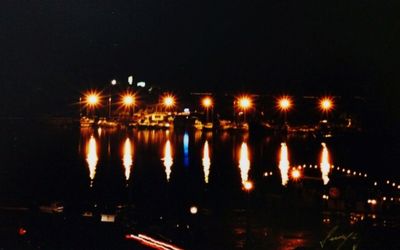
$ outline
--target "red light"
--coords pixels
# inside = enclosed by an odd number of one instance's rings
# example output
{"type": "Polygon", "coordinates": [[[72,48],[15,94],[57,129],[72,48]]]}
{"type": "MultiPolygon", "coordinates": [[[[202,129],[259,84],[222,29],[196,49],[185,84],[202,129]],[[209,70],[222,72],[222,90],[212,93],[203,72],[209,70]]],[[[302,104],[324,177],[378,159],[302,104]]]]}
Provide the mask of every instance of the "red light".
{"type": "Polygon", "coordinates": [[[27,230],[23,228],[19,228],[18,233],[21,237],[22,236],[26,234],[27,232],[27,230]]]}
{"type": "Polygon", "coordinates": [[[155,249],[162,250],[183,250],[180,248],[178,248],[174,246],[161,241],[159,241],[145,235],[140,234],[136,236],[137,235],[131,234],[127,234],[126,236],[125,234],[125,239],[130,240],[135,240],[141,243],[142,244],[155,249]]]}

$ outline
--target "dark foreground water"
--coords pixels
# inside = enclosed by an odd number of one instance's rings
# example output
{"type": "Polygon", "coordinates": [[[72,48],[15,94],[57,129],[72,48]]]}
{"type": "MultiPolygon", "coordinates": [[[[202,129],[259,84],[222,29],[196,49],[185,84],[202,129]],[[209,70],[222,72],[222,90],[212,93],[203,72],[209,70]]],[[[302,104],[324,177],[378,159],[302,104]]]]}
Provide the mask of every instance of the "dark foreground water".
{"type": "Polygon", "coordinates": [[[362,249],[396,249],[400,242],[393,236],[399,227],[396,213],[400,198],[397,186],[400,182],[393,162],[396,146],[365,133],[336,136],[324,139],[312,136],[274,136],[246,133],[120,129],[82,129],[77,126],[56,126],[44,121],[13,120],[4,122],[1,132],[0,201],[4,208],[14,207],[27,208],[29,213],[3,212],[2,218],[17,217],[20,224],[29,222],[45,234],[50,231],[49,237],[36,237],[36,242],[49,249],[57,248],[74,249],[108,248],[102,236],[115,234],[117,238],[107,237],[110,245],[124,246],[118,237],[132,230],[139,230],[164,238],[172,239],[178,246],[191,249],[293,249],[303,247],[311,249],[335,249],[343,242],[345,250],[357,245],[362,249]],[[300,167],[302,177],[296,181],[290,179],[285,187],[281,185],[281,174],[278,168],[282,141],[287,143],[290,166],[300,167]],[[118,229],[104,229],[104,224],[73,219],[87,212],[94,214],[117,213],[118,229]],[[323,185],[319,168],[321,160],[322,142],[326,143],[332,167],[328,185],[323,185]],[[57,201],[64,205],[63,215],[43,215],[35,211],[40,207],[57,201]],[[254,186],[249,192],[243,189],[245,182],[251,182],[254,186]],[[376,207],[371,205],[368,200],[377,198],[379,203],[376,207]],[[197,207],[197,214],[191,214],[190,207],[197,207]],[[329,196],[328,200],[321,198],[325,195],[329,196]]]}

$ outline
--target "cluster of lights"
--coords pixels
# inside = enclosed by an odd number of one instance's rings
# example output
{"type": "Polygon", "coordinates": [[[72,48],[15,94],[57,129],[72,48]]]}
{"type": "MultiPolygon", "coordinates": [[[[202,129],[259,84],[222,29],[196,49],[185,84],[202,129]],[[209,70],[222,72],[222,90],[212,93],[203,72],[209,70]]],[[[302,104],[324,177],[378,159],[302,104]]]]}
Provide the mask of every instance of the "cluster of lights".
{"type": "MultiPolygon", "coordinates": [[[[90,91],[85,94],[85,104],[93,108],[98,105],[101,101],[101,96],[100,92],[90,91]]],[[[253,101],[251,97],[247,95],[240,95],[236,99],[237,108],[245,111],[249,109],[253,106],[253,101]]],[[[277,108],[283,112],[288,112],[293,105],[292,99],[288,96],[283,96],[277,99],[277,108]]],[[[325,97],[319,100],[319,107],[323,112],[327,112],[331,111],[334,107],[334,103],[332,97],[325,97]]],[[[136,98],[134,94],[128,92],[121,96],[121,103],[126,106],[135,105],[136,98]]],[[[167,94],[161,97],[162,99],[161,103],[167,108],[170,108],[176,105],[176,97],[170,94],[167,94]]],[[[201,100],[202,107],[209,108],[213,106],[213,100],[211,97],[207,96],[201,100]]],[[[117,84],[116,80],[112,80],[111,82],[112,86],[117,84]]],[[[111,101],[111,98],[108,99],[111,101]]]]}
{"type": "MultiPolygon", "coordinates": [[[[368,174],[366,173],[354,171],[350,169],[342,168],[338,166],[331,165],[331,170],[336,170],[340,173],[344,173],[347,175],[357,176],[361,177],[368,178],[368,174]]],[[[306,169],[308,165],[304,164],[303,165],[299,165],[296,167],[292,167],[291,170],[291,179],[295,181],[302,177],[301,171],[299,170],[304,169],[306,169]]],[[[393,181],[387,180],[386,179],[385,184],[391,187],[398,189],[400,189],[400,184],[393,181]]],[[[383,196],[382,201],[392,201],[392,202],[397,200],[397,198],[393,197],[388,198],[383,196]]],[[[376,205],[375,204],[377,203],[377,199],[369,199],[367,200],[368,204],[376,205]]],[[[267,177],[274,175],[273,174],[272,170],[271,172],[264,172],[264,176],[267,177]]],[[[308,168],[313,169],[317,169],[319,165],[313,165],[309,164],[308,168]]],[[[374,180],[373,185],[374,187],[378,186],[378,182],[374,180]]],[[[322,198],[325,199],[329,199],[329,196],[323,194],[322,198]]],[[[400,202],[400,198],[398,198],[399,203],[400,202]]]]}

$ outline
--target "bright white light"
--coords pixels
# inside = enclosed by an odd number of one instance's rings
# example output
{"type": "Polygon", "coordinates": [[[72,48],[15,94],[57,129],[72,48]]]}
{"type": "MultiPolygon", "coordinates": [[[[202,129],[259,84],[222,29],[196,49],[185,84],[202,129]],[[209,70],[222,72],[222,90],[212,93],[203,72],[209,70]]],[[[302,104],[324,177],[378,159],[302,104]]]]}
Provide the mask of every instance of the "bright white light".
{"type": "Polygon", "coordinates": [[[246,143],[244,141],[241,146],[240,153],[239,165],[240,173],[241,178],[243,186],[246,188],[245,185],[248,181],[248,175],[250,168],[250,162],[248,152],[248,148],[246,143]]]}
{"type": "Polygon", "coordinates": [[[129,86],[130,85],[134,84],[133,83],[133,76],[129,76],[128,79],[129,86]]]}
{"type": "Polygon", "coordinates": [[[132,146],[130,141],[128,137],[125,141],[123,151],[123,163],[125,170],[125,176],[126,180],[129,180],[131,169],[131,167],[133,163],[132,150],[132,146]]]}
{"type": "Polygon", "coordinates": [[[143,87],[143,89],[146,85],[146,83],[142,81],[137,83],[137,87],[143,87]]]}
{"type": "Polygon", "coordinates": [[[197,214],[198,210],[199,209],[195,206],[191,206],[193,207],[190,207],[190,213],[193,214],[197,214]]]}
{"type": "Polygon", "coordinates": [[[203,155],[202,162],[204,175],[205,181],[205,183],[208,183],[209,179],[210,168],[211,162],[209,152],[209,148],[208,141],[205,141],[203,151],[203,155]]]}
{"type": "Polygon", "coordinates": [[[117,83],[117,82],[114,78],[111,82],[112,85],[116,85],[117,83]]]}
{"type": "Polygon", "coordinates": [[[321,158],[320,168],[321,168],[322,177],[324,185],[325,185],[329,182],[329,178],[328,175],[330,171],[329,154],[325,143],[321,143],[321,144],[323,148],[321,158]]]}
{"type": "Polygon", "coordinates": [[[280,156],[279,168],[281,173],[282,185],[284,186],[287,184],[288,180],[288,174],[290,163],[289,164],[288,153],[288,149],[286,143],[281,143],[280,156]]]}

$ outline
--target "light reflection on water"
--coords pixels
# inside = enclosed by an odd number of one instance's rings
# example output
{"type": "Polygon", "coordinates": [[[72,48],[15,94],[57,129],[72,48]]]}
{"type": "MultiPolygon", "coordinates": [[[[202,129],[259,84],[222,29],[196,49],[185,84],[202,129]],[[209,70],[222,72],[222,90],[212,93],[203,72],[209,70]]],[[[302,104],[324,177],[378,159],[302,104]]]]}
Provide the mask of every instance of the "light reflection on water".
{"type": "Polygon", "coordinates": [[[324,185],[327,185],[329,181],[329,179],[328,175],[330,171],[331,165],[329,159],[329,153],[325,143],[321,143],[322,147],[321,160],[320,167],[322,175],[322,177],[324,185]]]}
{"type": "Polygon", "coordinates": [[[207,139],[204,144],[203,151],[202,166],[203,164],[204,180],[207,185],[209,181],[209,177],[211,162],[209,152],[209,145],[207,139]]]}
{"type": "Polygon", "coordinates": [[[170,176],[172,171],[171,168],[173,164],[173,160],[171,148],[171,144],[169,139],[168,139],[165,144],[164,148],[164,152],[163,163],[165,167],[165,172],[167,180],[168,181],[170,180],[170,176]]]}
{"type": "Polygon", "coordinates": [[[131,142],[129,138],[128,137],[125,141],[123,149],[123,159],[122,159],[125,171],[125,176],[126,180],[129,180],[131,171],[131,169],[133,162],[133,151],[131,142]]]}
{"type": "Polygon", "coordinates": [[[289,161],[288,150],[286,143],[282,143],[281,142],[279,167],[281,175],[282,183],[283,186],[287,185],[288,179],[289,179],[288,174],[289,169],[290,165],[289,161]]]}
{"type": "Polygon", "coordinates": [[[184,160],[184,166],[187,167],[189,166],[189,136],[188,132],[185,132],[183,139],[183,144],[184,160]]]}
{"type": "Polygon", "coordinates": [[[243,142],[241,146],[240,153],[239,165],[241,180],[243,187],[247,183],[249,178],[248,175],[250,168],[249,152],[248,151],[247,143],[243,142]]]}
{"type": "MultiPolygon", "coordinates": [[[[188,131],[182,132],[179,136],[179,133],[168,131],[156,131],[140,130],[124,135],[125,140],[116,139],[122,134],[106,130],[100,132],[103,136],[97,135],[96,139],[93,133],[99,131],[91,129],[81,129],[81,138],[84,143],[85,150],[85,158],[89,171],[89,176],[92,184],[96,174],[96,170],[98,163],[108,159],[112,161],[113,154],[111,153],[112,149],[117,146],[122,149],[122,166],[124,170],[124,176],[127,181],[130,179],[133,163],[133,141],[138,141],[136,146],[141,153],[137,156],[140,161],[139,167],[143,167],[148,159],[153,158],[152,155],[162,152],[162,161],[161,168],[163,165],[166,179],[169,183],[174,164],[177,172],[181,171],[180,166],[195,168],[202,167],[202,174],[204,178],[204,183],[209,184],[210,166],[213,164],[210,157],[210,140],[215,143],[211,138],[216,135],[209,133],[204,133],[197,131],[192,132],[188,131]],[[189,142],[192,134],[194,139],[193,143],[189,142]],[[102,153],[101,147],[106,151],[102,153]],[[107,151],[107,155],[101,155],[107,151]],[[183,161],[175,161],[180,158],[183,161]],[[200,147],[202,140],[203,142],[202,147],[200,147]]],[[[216,137],[222,145],[228,145],[227,150],[232,152],[231,156],[225,154],[222,156],[224,164],[231,162],[238,165],[240,172],[240,182],[242,186],[249,180],[249,172],[251,167],[251,163],[249,157],[251,153],[248,145],[248,135],[243,135],[237,136],[224,132],[216,137]],[[237,140],[241,141],[239,152],[235,146],[237,140]]],[[[281,142],[278,157],[279,163],[278,167],[280,172],[281,184],[285,187],[289,180],[290,163],[289,158],[289,150],[286,142],[281,142]]],[[[329,152],[325,143],[321,143],[322,147],[319,163],[321,173],[321,177],[325,185],[329,182],[329,174],[331,170],[331,165],[329,152]]],[[[259,144],[256,149],[263,158],[266,151],[272,152],[275,150],[267,145],[274,143],[269,136],[267,140],[262,140],[264,144],[259,144]]],[[[257,159],[252,164],[259,165],[261,160],[257,159]]],[[[78,149],[80,152],[81,143],[78,149]]],[[[155,167],[153,163],[150,167],[155,167]]],[[[216,159],[220,161],[221,157],[216,159]]],[[[272,166],[269,171],[273,170],[272,166]]]]}
{"type": "Polygon", "coordinates": [[[93,135],[92,135],[88,141],[87,144],[86,155],[86,160],[88,164],[90,180],[91,180],[91,186],[93,185],[93,181],[96,173],[96,168],[98,161],[97,148],[97,144],[96,140],[93,135]]]}

